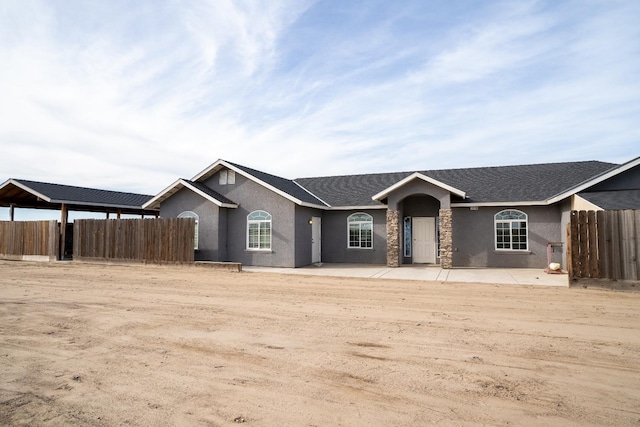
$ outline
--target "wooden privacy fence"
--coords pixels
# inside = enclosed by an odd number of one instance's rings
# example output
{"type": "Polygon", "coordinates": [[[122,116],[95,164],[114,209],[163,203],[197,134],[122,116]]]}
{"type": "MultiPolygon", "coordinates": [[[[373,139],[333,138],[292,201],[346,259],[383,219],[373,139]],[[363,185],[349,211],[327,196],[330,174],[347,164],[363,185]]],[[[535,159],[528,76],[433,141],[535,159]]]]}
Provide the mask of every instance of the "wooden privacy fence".
{"type": "Polygon", "coordinates": [[[159,219],[118,219],[98,220],[90,219],[74,221],[73,260],[86,261],[91,260],[137,262],[166,263],[194,263],[194,238],[195,220],[191,218],[163,218],[159,219]]]}
{"type": "Polygon", "coordinates": [[[59,239],[58,221],[52,220],[50,221],[0,221],[0,257],[7,259],[34,260],[45,260],[52,261],[57,259],[59,239]]]}
{"type": "Polygon", "coordinates": [[[613,210],[611,211],[572,211],[568,228],[568,243],[567,256],[569,271],[569,279],[575,281],[582,279],[602,279],[626,281],[638,281],[640,277],[640,262],[638,258],[638,254],[640,247],[640,210],[613,210]]]}

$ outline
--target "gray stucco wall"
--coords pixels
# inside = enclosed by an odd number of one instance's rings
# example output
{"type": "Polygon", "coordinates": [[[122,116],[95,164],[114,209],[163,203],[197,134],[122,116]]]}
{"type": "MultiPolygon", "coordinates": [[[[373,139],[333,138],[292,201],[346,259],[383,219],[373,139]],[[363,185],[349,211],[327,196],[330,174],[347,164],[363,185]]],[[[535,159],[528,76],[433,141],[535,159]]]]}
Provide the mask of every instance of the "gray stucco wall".
{"type": "MultiPolygon", "coordinates": [[[[473,211],[468,208],[453,208],[453,267],[494,267],[537,268],[544,269],[547,265],[547,243],[562,241],[561,222],[562,212],[559,205],[540,207],[523,207],[516,209],[528,214],[528,225],[529,251],[525,253],[495,250],[494,224],[494,215],[505,208],[496,207],[486,208],[480,207],[477,211],[473,211]]],[[[555,253],[552,262],[562,262],[561,253],[555,253]]]]}
{"type": "Polygon", "coordinates": [[[183,188],[166,201],[162,203],[160,210],[160,216],[164,218],[176,217],[181,213],[187,211],[193,211],[199,216],[198,225],[198,249],[195,254],[195,259],[200,260],[223,261],[225,258],[225,246],[219,241],[220,213],[220,208],[216,205],[191,191],[183,188]]]}
{"type": "Polygon", "coordinates": [[[192,211],[199,215],[199,248],[196,252],[196,260],[227,261],[240,262],[246,265],[289,267],[304,265],[304,253],[299,257],[301,261],[296,261],[296,243],[295,234],[296,226],[295,203],[236,173],[236,184],[220,185],[217,173],[206,181],[206,185],[238,204],[239,208],[221,208],[188,189],[182,189],[161,204],[160,217],[177,217],[181,212],[192,211]],[[264,210],[272,216],[272,247],[270,251],[257,251],[247,250],[247,215],[256,210],[264,210]]]}
{"type": "MultiPolygon", "coordinates": [[[[321,217],[321,234],[324,227],[323,216],[323,211],[311,208],[298,206],[296,204],[295,225],[295,266],[299,267],[308,265],[312,263],[312,225],[308,223],[312,217],[321,217]]],[[[321,246],[324,243],[321,235],[321,246]]]]}
{"type": "Polygon", "coordinates": [[[561,221],[560,230],[561,238],[559,241],[563,242],[561,250],[562,252],[558,258],[558,254],[553,254],[552,262],[559,262],[563,269],[567,270],[567,227],[570,222],[571,204],[571,199],[569,198],[560,203],[559,206],[561,213],[561,221]]]}
{"type": "Polygon", "coordinates": [[[370,210],[334,211],[325,211],[323,215],[322,230],[322,258],[323,262],[334,263],[354,263],[377,264],[386,264],[386,209],[374,209],[370,210]],[[353,249],[347,248],[347,239],[348,235],[347,220],[347,216],[357,212],[365,212],[373,217],[373,249],[353,249]]]}
{"type": "Polygon", "coordinates": [[[235,184],[220,185],[218,173],[203,183],[210,188],[225,196],[240,206],[236,209],[227,209],[226,226],[226,233],[227,261],[241,262],[246,265],[285,267],[296,267],[295,214],[295,204],[287,199],[237,173],[235,184]],[[247,215],[256,210],[262,210],[268,212],[272,217],[272,251],[259,251],[247,250],[246,246],[247,234],[247,215]]]}

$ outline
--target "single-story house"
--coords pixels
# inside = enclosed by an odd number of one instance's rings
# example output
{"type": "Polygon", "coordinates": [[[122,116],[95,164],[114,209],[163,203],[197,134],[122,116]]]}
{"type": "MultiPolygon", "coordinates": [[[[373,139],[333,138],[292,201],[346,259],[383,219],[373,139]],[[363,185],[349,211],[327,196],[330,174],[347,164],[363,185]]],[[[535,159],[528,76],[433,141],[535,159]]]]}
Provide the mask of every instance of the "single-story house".
{"type": "Polygon", "coordinates": [[[440,264],[443,268],[460,267],[516,267],[545,268],[552,247],[554,262],[566,264],[562,247],[566,239],[566,227],[572,209],[640,209],[640,157],[620,165],[597,161],[590,161],[334,176],[288,179],[223,160],[218,160],[190,179],[178,179],[142,206],[146,209],[158,209],[161,217],[192,217],[196,219],[196,260],[240,262],[245,265],[298,267],[321,262],[383,264],[394,266],[405,264],[440,264]]]}

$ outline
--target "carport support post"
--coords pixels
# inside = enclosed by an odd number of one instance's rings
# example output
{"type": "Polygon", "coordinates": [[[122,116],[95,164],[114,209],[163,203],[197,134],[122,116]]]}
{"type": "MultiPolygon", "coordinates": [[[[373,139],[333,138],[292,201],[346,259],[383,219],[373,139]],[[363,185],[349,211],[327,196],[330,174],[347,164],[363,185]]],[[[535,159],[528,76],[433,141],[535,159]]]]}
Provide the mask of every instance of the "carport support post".
{"type": "Polygon", "coordinates": [[[66,204],[63,203],[61,206],[61,217],[60,240],[60,247],[59,260],[63,260],[65,255],[66,229],[68,218],[68,210],[66,204]]]}
{"type": "Polygon", "coordinates": [[[452,209],[439,209],[440,225],[440,260],[441,268],[446,269],[452,269],[452,257],[453,253],[452,240],[452,209]]]}
{"type": "Polygon", "coordinates": [[[392,267],[397,267],[400,265],[399,228],[399,214],[398,210],[387,210],[386,217],[387,227],[387,266],[392,267]]]}
{"type": "Polygon", "coordinates": [[[9,208],[10,220],[10,221],[14,221],[14,216],[15,204],[11,203],[9,208]]]}

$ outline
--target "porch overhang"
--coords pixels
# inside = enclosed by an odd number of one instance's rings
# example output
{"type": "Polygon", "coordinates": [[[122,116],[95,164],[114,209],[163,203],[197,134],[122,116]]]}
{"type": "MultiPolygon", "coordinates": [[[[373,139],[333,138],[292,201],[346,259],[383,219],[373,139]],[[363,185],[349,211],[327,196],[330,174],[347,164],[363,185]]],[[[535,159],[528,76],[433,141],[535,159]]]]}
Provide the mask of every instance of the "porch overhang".
{"type": "Polygon", "coordinates": [[[466,198],[466,193],[463,191],[439,181],[420,173],[416,172],[399,181],[393,185],[383,190],[372,197],[373,200],[382,202],[390,194],[394,191],[404,186],[410,182],[416,180],[421,180],[447,191],[452,194],[461,197],[462,199],[466,198]]]}

